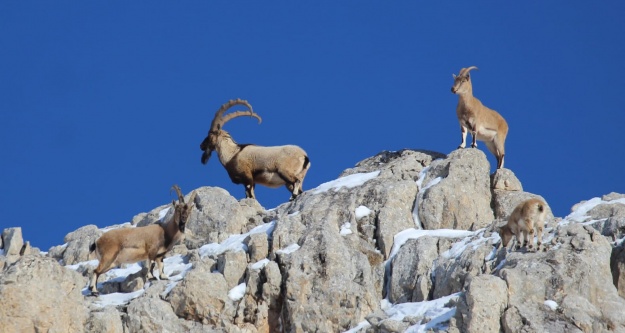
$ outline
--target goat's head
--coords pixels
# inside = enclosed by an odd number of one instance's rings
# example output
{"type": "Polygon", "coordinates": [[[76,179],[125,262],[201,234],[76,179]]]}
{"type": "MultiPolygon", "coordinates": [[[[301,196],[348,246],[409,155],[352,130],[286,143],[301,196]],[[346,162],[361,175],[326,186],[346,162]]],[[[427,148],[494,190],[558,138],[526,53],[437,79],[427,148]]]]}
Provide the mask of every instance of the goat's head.
{"type": "Polygon", "coordinates": [[[469,72],[474,69],[479,69],[475,66],[472,66],[468,68],[462,68],[457,76],[453,73],[452,75],[454,79],[454,83],[451,88],[451,92],[455,94],[461,94],[467,92],[471,90],[471,84],[469,72]]]}
{"type": "Polygon", "coordinates": [[[179,231],[184,233],[186,224],[193,209],[195,205],[194,201],[197,194],[196,190],[192,193],[187,203],[185,203],[184,198],[179,187],[173,184],[172,189],[176,191],[178,196],[178,203],[174,199],[172,203],[174,207],[174,222],[178,224],[179,231]]]}
{"type": "Polygon", "coordinates": [[[514,235],[511,229],[508,225],[504,225],[499,228],[498,232],[500,235],[502,241],[502,245],[503,247],[507,247],[510,241],[513,237],[514,235]]]}
{"type": "Polygon", "coordinates": [[[217,149],[219,141],[227,138],[231,138],[228,132],[222,129],[223,125],[230,120],[242,116],[248,116],[256,118],[261,124],[262,120],[258,114],[254,113],[252,107],[246,100],[236,99],[223,104],[217,111],[213,119],[207,136],[200,145],[200,148],[203,152],[201,160],[203,164],[207,163],[213,151],[217,149]],[[245,111],[237,111],[224,116],[225,111],[236,105],[245,105],[249,109],[245,111]]]}

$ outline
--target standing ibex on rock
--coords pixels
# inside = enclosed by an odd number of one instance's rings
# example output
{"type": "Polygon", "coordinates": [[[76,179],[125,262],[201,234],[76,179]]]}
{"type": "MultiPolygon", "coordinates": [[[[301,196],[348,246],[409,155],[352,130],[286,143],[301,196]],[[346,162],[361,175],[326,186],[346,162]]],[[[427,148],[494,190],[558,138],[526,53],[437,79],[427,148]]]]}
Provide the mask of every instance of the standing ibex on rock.
{"type": "Polygon", "coordinates": [[[472,147],[477,148],[476,139],[485,142],[488,149],[497,159],[497,169],[503,168],[505,151],[504,145],[508,130],[508,126],[504,118],[497,112],[484,106],[472,93],[472,85],[469,72],[478,67],[472,66],[468,68],[462,68],[457,77],[454,73],[454,84],[451,89],[452,93],[459,95],[459,100],[456,111],[458,119],[460,123],[462,136],[462,142],[458,148],[464,148],[466,144],[466,140],[467,132],[470,131],[472,136],[472,147]]]}
{"type": "Polygon", "coordinates": [[[507,224],[500,228],[499,232],[502,239],[502,246],[507,247],[512,237],[516,235],[516,248],[518,249],[522,246],[527,246],[531,250],[533,247],[535,232],[537,236],[537,250],[540,250],[546,214],[546,204],[541,200],[537,198],[533,198],[522,202],[515,207],[508,220],[507,224]]]}
{"type": "Polygon", "coordinates": [[[115,229],[105,232],[90,248],[90,252],[95,251],[99,264],[93,273],[90,284],[90,290],[93,296],[98,295],[96,284],[98,277],[113,268],[125,263],[133,263],[147,259],[148,278],[153,280],[153,260],[158,266],[160,279],[167,279],[163,271],[163,257],[176,243],[184,238],[185,225],[194,207],[194,200],[197,192],[192,192],[188,203],[184,203],[184,198],[179,187],[175,184],[172,188],[178,193],[178,204],[174,199],[172,203],[174,210],[173,217],[166,223],[153,224],[141,227],[115,229]]]}
{"type": "Polygon", "coordinates": [[[227,171],[229,176],[234,184],[244,184],[247,198],[255,198],[254,189],[256,183],[273,188],[285,185],[292,194],[290,200],[295,199],[302,191],[302,184],[305,176],[311,164],[306,152],[300,147],[292,145],[265,147],[249,144],[244,145],[236,143],[227,131],[222,129],[223,125],[231,119],[242,116],[247,116],[257,118],[260,124],[262,120],[258,114],[254,113],[250,104],[246,100],[236,99],[223,104],[216,113],[211,124],[208,134],[199,147],[204,151],[200,162],[206,164],[212,152],[216,150],[220,161],[227,171]],[[245,111],[237,111],[224,116],[224,112],[236,105],[244,105],[249,109],[245,111]]]}

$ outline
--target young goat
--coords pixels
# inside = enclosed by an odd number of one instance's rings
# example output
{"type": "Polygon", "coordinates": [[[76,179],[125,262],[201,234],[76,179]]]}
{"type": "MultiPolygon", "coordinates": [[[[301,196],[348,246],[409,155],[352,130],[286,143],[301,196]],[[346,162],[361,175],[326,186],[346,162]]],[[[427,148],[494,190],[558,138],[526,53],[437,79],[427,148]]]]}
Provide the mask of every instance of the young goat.
{"type": "Polygon", "coordinates": [[[242,116],[248,116],[256,118],[259,122],[263,121],[258,114],[254,113],[250,104],[246,100],[236,99],[223,104],[214,117],[207,136],[199,146],[203,152],[201,162],[206,165],[213,151],[217,151],[220,162],[225,167],[232,182],[236,184],[244,184],[247,198],[255,198],[254,189],[256,183],[273,188],[285,185],[292,194],[290,200],[295,199],[302,191],[303,180],[311,164],[306,152],[300,147],[293,145],[266,147],[248,144],[244,145],[236,143],[227,131],[222,129],[223,125],[230,120],[242,116]],[[243,105],[247,107],[248,111],[237,111],[224,116],[224,112],[236,105],[243,105]]]}
{"type": "Polygon", "coordinates": [[[174,199],[172,203],[174,210],[173,216],[168,222],[133,228],[124,228],[107,231],[90,247],[90,252],[95,251],[99,264],[93,273],[90,284],[91,295],[98,296],[96,284],[99,276],[111,269],[125,263],[133,263],[147,259],[148,278],[153,279],[153,260],[158,266],[160,279],[167,279],[163,271],[163,257],[178,241],[184,238],[185,225],[194,206],[194,200],[197,193],[193,191],[188,203],[184,203],[184,198],[179,187],[175,184],[172,188],[178,193],[178,204],[174,199]]]}
{"type": "Polygon", "coordinates": [[[466,140],[467,132],[470,131],[472,136],[472,147],[477,148],[476,139],[485,142],[488,149],[497,159],[497,169],[503,168],[505,151],[504,145],[508,130],[508,126],[504,118],[497,112],[484,106],[472,93],[472,86],[469,72],[478,67],[472,66],[468,68],[462,68],[457,77],[454,73],[454,84],[451,89],[452,93],[459,95],[459,100],[456,111],[458,119],[460,123],[462,136],[462,142],[458,148],[464,148],[466,145],[466,140]]]}
{"type": "Polygon", "coordinates": [[[542,235],[544,227],[546,212],[546,204],[541,200],[537,198],[533,198],[525,201],[516,206],[509,218],[507,224],[500,228],[499,232],[502,239],[502,246],[507,247],[514,234],[516,237],[516,247],[518,250],[521,246],[527,246],[528,242],[530,251],[533,247],[535,231],[537,236],[537,250],[539,250],[542,243],[542,235]]]}

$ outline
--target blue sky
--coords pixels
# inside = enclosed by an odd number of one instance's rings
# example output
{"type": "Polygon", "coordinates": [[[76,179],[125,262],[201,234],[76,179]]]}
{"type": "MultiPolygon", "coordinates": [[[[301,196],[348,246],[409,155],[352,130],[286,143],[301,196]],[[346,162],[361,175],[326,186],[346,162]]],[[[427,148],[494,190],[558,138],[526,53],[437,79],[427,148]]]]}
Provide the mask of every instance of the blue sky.
{"type": "MultiPolygon", "coordinates": [[[[565,216],[576,202],[614,191],[624,193],[625,109],[621,96],[625,87],[625,26],[623,1],[468,2],[374,1],[238,1],[134,2],[4,1],[0,3],[0,209],[0,229],[21,225],[25,239],[44,250],[61,243],[65,234],[89,223],[104,226],[130,221],[134,215],[171,201],[170,186],[178,183],[185,193],[203,185],[224,187],[237,199],[244,198],[244,187],[232,184],[215,155],[206,166],[201,164],[199,144],[205,136],[215,111],[230,98],[246,98],[263,118],[261,126],[251,118],[236,119],[224,126],[238,142],[266,145],[297,144],[307,151],[313,164],[304,183],[305,191],[337,177],[341,171],[384,150],[425,149],[449,153],[459,145],[460,133],[455,111],[457,97],[450,92],[452,77],[461,67],[479,66],[472,74],[475,96],[507,118],[510,129],[506,143],[506,165],[519,177],[526,191],[543,195],[557,216],[565,216]]],[[[259,203],[269,209],[289,199],[287,189],[256,188],[259,203]]],[[[496,161],[479,141],[477,146],[486,152],[493,169],[496,161]]]]}

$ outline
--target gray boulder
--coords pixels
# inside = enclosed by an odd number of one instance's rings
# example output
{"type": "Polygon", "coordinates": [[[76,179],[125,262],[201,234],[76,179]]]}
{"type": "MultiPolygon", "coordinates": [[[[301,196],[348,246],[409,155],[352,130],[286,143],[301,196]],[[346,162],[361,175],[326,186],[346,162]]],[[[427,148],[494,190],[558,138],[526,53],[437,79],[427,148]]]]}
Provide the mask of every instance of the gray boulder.
{"type": "Polygon", "coordinates": [[[424,190],[418,205],[418,215],[424,229],[450,229],[477,230],[490,224],[493,220],[493,213],[491,209],[491,195],[489,170],[490,166],[483,152],[477,149],[458,149],[453,152],[445,159],[432,162],[431,167],[427,172],[422,183],[423,188],[430,187],[424,190]]]}
{"type": "Polygon", "coordinates": [[[90,260],[89,248],[103,233],[96,225],[87,225],[76,230],[66,235],[64,240],[67,245],[62,250],[62,262],[66,265],[72,265],[81,262],[90,260]]]}
{"type": "Polygon", "coordinates": [[[432,267],[439,254],[438,249],[438,239],[431,237],[425,236],[417,239],[407,241],[392,260],[391,268],[392,272],[390,282],[389,301],[393,303],[418,302],[430,299],[429,295],[433,285],[431,277],[432,273],[432,267]]]}
{"type": "Polygon", "coordinates": [[[30,255],[24,255],[0,274],[0,299],[2,303],[0,307],[1,332],[83,332],[88,316],[88,312],[81,291],[87,281],[77,273],[61,266],[54,259],[45,257],[30,255]]]}
{"type": "Polygon", "coordinates": [[[556,233],[553,246],[545,253],[522,253],[516,252],[509,254],[503,267],[497,274],[507,282],[509,296],[508,309],[504,317],[507,325],[511,330],[506,332],[517,331],[518,326],[523,330],[534,331],[569,332],[573,327],[584,332],[625,331],[625,319],[621,312],[625,305],[625,299],[619,297],[616,288],[612,283],[612,277],[609,266],[612,249],[607,240],[591,227],[576,224],[559,227],[556,233]],[[551,301],[559,307],[557,312],[545,309],[545,301],[551,301]]]}

